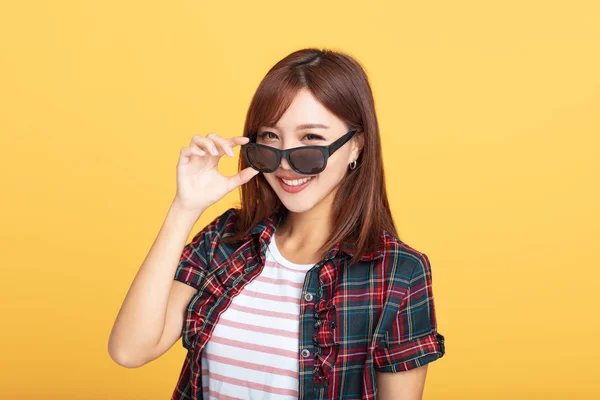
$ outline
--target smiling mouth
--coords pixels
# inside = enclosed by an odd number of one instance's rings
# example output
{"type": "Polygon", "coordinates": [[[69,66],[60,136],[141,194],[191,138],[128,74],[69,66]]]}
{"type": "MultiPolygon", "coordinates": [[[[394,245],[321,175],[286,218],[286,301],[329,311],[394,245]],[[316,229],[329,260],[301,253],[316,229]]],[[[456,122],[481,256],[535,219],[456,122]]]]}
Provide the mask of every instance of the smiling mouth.
{"type": "Polygon", "coordinates": [[[297,193],[303,190],[307,187],[314,181],[314,177],[305,178],[305,179],[289,181],[278,178],[277,179],[284,190],[289,193],[297,193]]]}
{"type": "Polygon", "coordinates": [[[281,178],[277,178],[279,179],[289,186],[298,186],[303,184],[312,179],[314,178],[312,177],[306,177],[308,178],[296,179],[290,180],[281,178]]]}

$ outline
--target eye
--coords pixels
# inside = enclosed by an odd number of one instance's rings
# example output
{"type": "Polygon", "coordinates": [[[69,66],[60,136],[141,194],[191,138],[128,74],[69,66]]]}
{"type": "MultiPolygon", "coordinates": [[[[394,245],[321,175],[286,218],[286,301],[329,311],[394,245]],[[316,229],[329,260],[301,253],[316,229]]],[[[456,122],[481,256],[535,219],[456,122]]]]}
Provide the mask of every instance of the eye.
{"type": "MultiPolygon", "coordinates": [[[[266,131],[265,132],[259,133],[257,136],[262,139],[276,139],[277,137],[276,133],[266,131]],[[273,137],[267,136],[269,135],[273,135],[273,137]]],[[[321,136],[317,134],[312,134],[310,133],[303,136],[309,140],[323,140],[325,139],[321,136]]]]}
{"type": "Polygon", "coordinates": [[[263,132],[259,134],[258,135],[259,138],[264,139],[264,137],[270,134],[275,136],[277,135],[271,132],[263,132]]]}
{"type": "Polygon", "coordinates": [[[324,140],[322,136],[315,134],[308,134],[304,136],[307,137],[311,136],[315,139],[307,139],[310,140],[324,140]]]}

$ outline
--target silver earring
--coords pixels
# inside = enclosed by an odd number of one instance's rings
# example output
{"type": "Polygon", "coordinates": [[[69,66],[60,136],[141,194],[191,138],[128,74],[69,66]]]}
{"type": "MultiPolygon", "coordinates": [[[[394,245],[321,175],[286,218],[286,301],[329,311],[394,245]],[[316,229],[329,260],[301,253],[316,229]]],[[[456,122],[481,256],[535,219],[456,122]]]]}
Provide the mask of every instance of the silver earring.
{"type": "Polygon", "coordinates": [[[357,160],[355,160],[350,164],[348,165],[350,165],[350,169],[353,170],[355,169],[357,164],[357,160]]]}

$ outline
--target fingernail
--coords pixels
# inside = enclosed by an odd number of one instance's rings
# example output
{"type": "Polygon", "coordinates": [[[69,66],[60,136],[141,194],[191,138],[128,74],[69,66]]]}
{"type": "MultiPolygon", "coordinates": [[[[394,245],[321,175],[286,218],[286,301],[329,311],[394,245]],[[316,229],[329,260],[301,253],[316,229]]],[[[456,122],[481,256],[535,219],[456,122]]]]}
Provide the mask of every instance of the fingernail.
{"type": "Polygon", "coordinates": [[[214,155],[218,155],[218,151],[214,148],[211,148],[211,153],[214,155]]]}
{"type": "Polygon", "coordinates": [[[227,152],[230,156],[234,156],[234,153],[232,149],[231,148],[227,148],[227,152]]]}

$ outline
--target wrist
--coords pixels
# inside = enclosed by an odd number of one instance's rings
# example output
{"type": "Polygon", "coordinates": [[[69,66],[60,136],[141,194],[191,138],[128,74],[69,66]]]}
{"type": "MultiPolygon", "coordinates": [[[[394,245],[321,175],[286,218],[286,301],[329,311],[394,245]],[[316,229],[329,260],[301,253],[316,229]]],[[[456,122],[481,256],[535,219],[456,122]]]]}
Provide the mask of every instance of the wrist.
{"type": "Polygon", "coordinates": [[[196,208],[192,209],[184,207],[176,197],[173,201],[170,207],[170,212],[176,214],[185,218],[194,218],[194,221],[198,219],[203,212],[205,211],[206,207],[196,208]]]}

